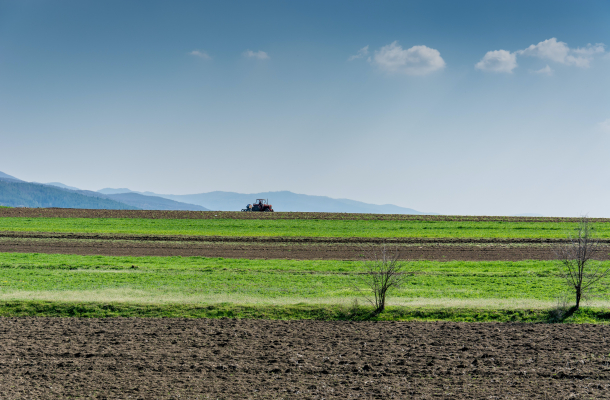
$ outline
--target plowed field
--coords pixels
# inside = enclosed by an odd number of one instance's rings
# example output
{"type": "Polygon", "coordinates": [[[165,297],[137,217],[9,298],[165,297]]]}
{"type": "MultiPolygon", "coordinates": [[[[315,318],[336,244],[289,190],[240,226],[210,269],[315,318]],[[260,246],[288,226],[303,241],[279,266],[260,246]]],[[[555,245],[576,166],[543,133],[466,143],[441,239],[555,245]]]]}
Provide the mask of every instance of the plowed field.
{"type": "MultiPolygon", "coordinates": [[[[497,239],[426,239],[412,238],[392,239],[368,238],[302,238],[280,237],[202,237],[134,235],[66,234],[11,232],[0,232],[0,252],[127,256],[193,256],[262,259],[292,259],[313,260],[317,259],[340,260],[361,260],[371,247],[386,244],[392,249],[399,249],[401,259],[410,260],[518,261],[523,260],[550,260],[556,257],[553,247],[561,240],[497,239]]],[[[601,255],[601,259],[610,259],[610,246],[601,255]]]]}
{"type": "MultiPolygon", "coordinates": [[[[272,213],[254,212],[200,211],[173,211],[151,210],[111,210],[89,209],[45,208],[0,208],[0,217],[55,218],[130,218],[153,219],[302,219],[333,220],[370,220],[393,221],[448,221],[481,222],[485,221],[520,222],[578,222],[579,218],[537,217],[476,216],[419,215],[397,214],[365,214],[343,213],[303,212],[276,212],[272,213]]],[[[594,222],[610,222],[610,218],[595,218],[594,222]]]]}
{"type": "Polygon", "coordinates": [[[593,325],[416,323],[157,319],[74,319],[22,318],[0,320],[0,386],[4,398],[70,398],[77,397],[150,399],[154,398],[213,399],[362,398],[427,399],[431,398],[528,399],[606,398],[610,389],[610,368],[608,356],[610,327],[593,325]]]}

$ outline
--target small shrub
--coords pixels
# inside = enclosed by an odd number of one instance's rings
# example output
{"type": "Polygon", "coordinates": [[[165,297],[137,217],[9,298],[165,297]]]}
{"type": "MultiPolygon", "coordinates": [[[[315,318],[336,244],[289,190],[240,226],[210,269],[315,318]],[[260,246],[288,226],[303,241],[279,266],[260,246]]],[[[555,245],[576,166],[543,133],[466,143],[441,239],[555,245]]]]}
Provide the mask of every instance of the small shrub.
{"type": "Polygon", "coordinates": [[[594,237],[593,230],[588,217],[582,216],[576,229],[576,235],[570,235],[567,244],[558,247],[557,256],[561,262],[560,267],[560,276],[564,278],[568,287],[573,293],[575,297],[575,304],[569,311],[569,316],[578,310],[582,299],[598,294],[607,287],[605,280],[610,274],[610,269],[595,259],[599,256],[601,249],[599,240],[594,237]]]}
{"type": "Polygon", "coordinates": [[[370,295],[366,297],[370,301],[374,308],[372,316],[376,316],[385,310],[386,300],[389,292],[395,288],[399,288],[406,278],[405,269],[406,263],[398,260],[400,255],[397,250],[394,254],[390,254],[384,245],[379,252],[373,252],[373,255],[369,261],[365,261],[365,273],[361,275],[364,284],[370,291],[370,295]]]}

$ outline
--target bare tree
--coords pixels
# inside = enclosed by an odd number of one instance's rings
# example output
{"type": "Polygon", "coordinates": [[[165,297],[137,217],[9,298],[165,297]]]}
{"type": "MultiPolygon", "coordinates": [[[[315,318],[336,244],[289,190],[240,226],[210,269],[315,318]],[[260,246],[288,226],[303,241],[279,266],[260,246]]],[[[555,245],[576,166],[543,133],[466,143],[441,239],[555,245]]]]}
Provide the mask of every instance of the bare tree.
{"type": "Polygon", "coordinates": [[[560,269],[560,276],[564,278],[569,288],[574,291],[576,304],[569,310],[569,316],[578,310],[582,299],[597,292],[607,285],[603,281],[610,273],[610,268],[602,266],[604,265],[594,259],[601,249],[599,241],[593,235],[591,223],[587,217],[583,215],[580,219],[575,236],[570,234],[568,242],[558,248],[556,253],[561,262],[560,269]]]}
{"type": "Polygon", "coordinates": [[[399,252],[397,251],[391,254],[384,245],[379,252],[373,252],[372,259],[364,263],[366,271],[362,276],[365,286],[371,291],[371,295],[368,299],[374,307],[373,315],[377,315],[385,310],[385,305],[388,292],[393,289],[401,286],[406,277],[404,270],[406,263],[399,261],[399,252]]]}

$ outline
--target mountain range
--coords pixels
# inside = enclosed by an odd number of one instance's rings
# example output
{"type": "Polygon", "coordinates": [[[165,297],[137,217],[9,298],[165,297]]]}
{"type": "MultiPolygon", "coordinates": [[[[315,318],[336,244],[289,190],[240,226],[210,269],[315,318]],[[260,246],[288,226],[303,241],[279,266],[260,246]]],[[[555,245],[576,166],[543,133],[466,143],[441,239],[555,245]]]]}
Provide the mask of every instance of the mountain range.
{"type": "Polygon", "coordinates": [[[0,180],[11,181],[24,182],[10,175],[6,174],[2,172],[0,172],[0,180]]]}
{"type": "Polygon", "coordinates": [[[155,196],[148,196],[135,193],[127,193],[106,195],[98,192],[83,190],[57,182],[47,183],[26,182],[0,171],[0,206],[43,208],[51,207],[68,208],[103,209],[183,210],[198,211],[210,211],[206,208],[198,205],[184,203],[155,196]]]}
{"type": "Polygon", "coordinates": [[[185,195],[159,194],[151,192],[135,192],[128,189],[117,189],[107,188],[98,191],[102,193],[115,196],[121,193],[139,193],[144,195],[155,196],[182,202],[204,206],[213,210],[224,211],[235,211],[245,208],[247,204],[254,203],[257,198],[268,199],[275,211],[325,212],[369,213],[388,214],[430,214],[411,209],[389,204],[381,205],[370,204],[347,199],[336,199],[324,196],[318,196],[299,194],[288,191],[268,192],[245,194],[230,192],[217,191],[205,193],[185,195]]]}
{"type": "Polygon", "coordinates": [[[139,209],[127,204],[115,201],[109,198],[83,195],[75,191],[67,190],[42,184],[25,182],[9,178],[3,177],[0,177],[0,205],[14,207],[47,208],[51,207],[70,208],[105,209],[139,209]]]}
{"type": "Polygon", "coordinates": [[[222,211],[238,211],[260,198],[268,199],[275,211],[328,212],[399,214],[431,214],[390,204],[377,205],[346,199],[336,199],[324,196],[317,196],[298,194],[289,191],[267,192],[247,194],[217,191],[205,193],[185,195],[161,194],[150,192],[139,192],[124,188],[116,189],[108,188],[97,191],[84,190],[58,182],[40,183],[23,181],[13,176],[0,172],[0,205],[15,207],[46,207],[108,209],[180,210],[203,211],[213,210],[222,211]]]}

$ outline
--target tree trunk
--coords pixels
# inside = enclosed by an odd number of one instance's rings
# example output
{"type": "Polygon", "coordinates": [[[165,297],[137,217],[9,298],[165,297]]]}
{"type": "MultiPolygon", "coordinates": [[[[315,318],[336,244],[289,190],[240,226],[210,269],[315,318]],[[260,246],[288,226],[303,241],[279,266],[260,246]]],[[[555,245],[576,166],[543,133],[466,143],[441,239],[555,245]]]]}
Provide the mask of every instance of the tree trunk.
{"type": "Polygon", "coordinates": [[[581,297],[581,289],[579,286],[576,291],[576,304],[574,308],[574,311],[578,310],[579,308],[581,297]]]}
{"type": "Polygon", "coordinates": [[[381,293],[380,292],[379,303],[379,304],[375,313],[378,314],[384,311],[385,307],[385,296],[386,298],[385,292],[381,293]]]}

